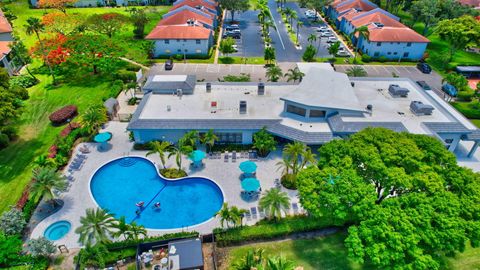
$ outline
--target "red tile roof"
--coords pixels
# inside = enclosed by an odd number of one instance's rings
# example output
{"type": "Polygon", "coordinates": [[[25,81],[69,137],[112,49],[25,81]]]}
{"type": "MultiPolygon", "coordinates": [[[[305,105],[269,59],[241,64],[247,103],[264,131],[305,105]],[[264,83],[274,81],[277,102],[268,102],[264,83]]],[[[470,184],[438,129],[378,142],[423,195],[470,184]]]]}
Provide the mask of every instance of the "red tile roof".
{"type": "Polygon", "coordinates": [[[11,26],[7,19],[4,15],[2,11],[0,9],[0,33],[11,33],[13,31],[11,26]]]}
{"type": "Polygon", "coordinates": [[[163,19],[157,24],[160,25],[178,25],[185,24],[188,20],[192,19],[199,22],[213,26],[213,19],[206,16],[201,15],[190,10],[183,10],[163,19]]]}
{"type": "Polygon", "coordinates": [[[210,9],[215,10],[216,8],[216,6],[206,1],[200,0],[185,0],[179,3],[174,3],[172,9],[175,9],[182,6],[187,5],[193,7],[200,6],[204,6],[210,9]]]}
{"type": "Polygon", "coordinates": [[[201,26],[189,26],[185,24],[183,25],[159,25],[152,30],[146,37],[146,39],[154,40],[163,39],[208,39],[211,35],[211,30],[201,26]]]}
{"type": "Polygon", "coordinates": [[[369,40],[373,42],[409,42],[428,43],[429,41],[428,39],[411,29],[407,27],[377,27],[372,24],[369,27],[369,40]]]}
{"type": "Polygon", "coordinates": [[[480,8],[480,0],[458,0],[458,2],[464,5],[471,6],[477,8],[477,9],[480,8]]]}
{"type": "Polygon", "coordinates": [[[12,42],[6,41],[0,41],[0,59],[2,59],[6,53],[7,54],[11,51],[11,47],[10,49],[9,44],[12,42]]]}
{"type": "MultiPolygon", "coordinates": [[[[195,3],[190,0],[185,0],[185,1],[177,5],[172,7],[169,12],[172,11],[176,10],[183,7],[184,6],[188,6],[192,8],[197,9],[196,6],[199,5],[195,3]]],[[[208,14],[213,17],[217,16],[216,15],[216,14],[210,11],[210,10],[206,8],[205,9],[206,5],[203,5],[203,7],[198,9],[198,10],[208,14]]]]}
{"type": "Polygon", "coordinates": [[[381,23],[385,26],[396,27],[405,27],[405,25],[385,14],[379,11],[368,15],[366,15],[360,18],[351,20],[352,25],[356,28],[369,24],[374,22],[381,23]]]}
{"type": "Polygon", "coordinates": [[[352,8],[360,9],[363,11],[369,11],[376,8],[376,7],[371,5],[367,3],[362,0],[356,0],[349,3],[339,6],[338,5],[334,7],[337,11],[338,12],[342,12],[352,8]]]}
{"type": "Polygon", "coordinates": [[[338,15],[338,20],[341,21],[343,17],[344,18],[348,21],[352,19],[352,18],[361,14],[365,12],[361,11],[357,11],[357,10],[353,8],[351,9],[345,13],[339,16],[338,15]]]}

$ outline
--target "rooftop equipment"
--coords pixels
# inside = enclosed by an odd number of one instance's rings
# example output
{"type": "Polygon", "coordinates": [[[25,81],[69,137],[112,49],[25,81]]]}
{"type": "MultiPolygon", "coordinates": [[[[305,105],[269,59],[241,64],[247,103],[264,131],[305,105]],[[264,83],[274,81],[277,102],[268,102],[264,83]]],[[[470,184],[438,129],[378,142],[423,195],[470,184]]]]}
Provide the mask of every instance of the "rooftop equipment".
{"type": "Polygon", "coordinates": [[[211,83],[206,83],[206,92],[209,93],[211,92],[211,83]]]}
{"type": "Polygon", "coordinates": [[[242,114],[246,114],[247,112],[247,102],[245,101],[240,101],[239,108],[239,113],[242,114]]]}
{"type": "Polygon", "coordinates": [[[259,83],[258,86],[258,93],[256,94],[260,95],[264,95],[265,93],[265,84],[263,83],[259,83]]]}
{"type": "Polygon", "coordinates": [[[395,84],[391,84],[388,89],[389,93],[394,97],[407,97],[409,92],[409,90],[405,88],[401,87],[400,86],[395,84]]]}
{"type": "Polygon", "coordinates": [[[434,107],[430,105],[424,104],[420,101],[412,101],[410,104],[410,108],[413,113],[417,115],[431,115],[434,109],[434,107]]]}

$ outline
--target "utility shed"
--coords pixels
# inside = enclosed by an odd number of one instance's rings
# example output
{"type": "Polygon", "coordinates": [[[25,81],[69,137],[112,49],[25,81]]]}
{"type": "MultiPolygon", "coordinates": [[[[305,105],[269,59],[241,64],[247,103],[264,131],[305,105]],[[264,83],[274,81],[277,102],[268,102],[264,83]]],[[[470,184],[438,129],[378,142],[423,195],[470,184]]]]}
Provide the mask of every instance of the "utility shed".
{"type": "Polygon", "coordinates": [[[112,97],[111,97],[104,102],[104,107],[106,108],[108,117],[111,119],[118,115],[117,114],[117,113],[119,109],[119,104],[118,100],[112,97]]]}
{"type": "Polygon", "coordinates": [[[142,89],[145,94],[151,92],[155,94],[177,94],[180,92],[183,94],[192,94],[196,84],[196,75],[150,75],[142,89]]]}
{"type": "Polygon", "coordinates": [[[168,246],[169,254],[169,270],[182,270],[199,269],[203,270],[204,266],[201,240],[198,238],[190,239],[180,240],[169,242],[168,246]]]}

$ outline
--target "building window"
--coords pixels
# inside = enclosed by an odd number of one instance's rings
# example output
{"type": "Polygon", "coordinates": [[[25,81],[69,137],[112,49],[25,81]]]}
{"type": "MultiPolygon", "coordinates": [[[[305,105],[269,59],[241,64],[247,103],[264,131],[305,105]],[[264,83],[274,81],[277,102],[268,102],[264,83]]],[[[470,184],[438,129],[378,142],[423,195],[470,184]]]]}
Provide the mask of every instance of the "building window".
{"type": "Polygon", "coordinates": [[[412,43],[410,42],[408,42],[407,45],[407,47],[411,47],[412,43]]]}
{"type": "Polygon", "coordinates": [[[445,139],[445,141],[444,139],[445,143],[450,144],[453,142],[453,139],[445,139]]]}
{"type": "Polygon", "coordinates": [[[409,52],[404,52],[403,57],[405,58],[409,56],[409,52]]]}
{"type": "Polygon", "coordinates": [[[374,57],[378,57],[379,56],[379,52],[375,52],[374,55],[374,57]]]}
{"type": "Polygon", "coordinates": [[[177,49],[177,52],[181,52],[181,49],[177,49]]]}
{"type": "Polygon", "coordinates": [[[197,39],[196,42],[196,44],[201,44],[201,40],[199,39],[197,39]]]}
{"type": "Polygon", "coordinates": [[[390,44],[393,44],[393,42],[390,42],[390,44]]]}
{"type": "Polygon", "coordinates": [[[388,52],[387,55],[391,55],[391,52],[388,52]]]}
{"type": "Polygon", "coordinates": [[[324,118],[326,113],[326,111],[322,110],[310,110],[309,117],[314,118],[324,118]]]}
{"type": "Polygon", "coordinates": [[[381,46],[381,42],[377,42],[377,45],[375,46],[381,46]]]}
{"type": "Polygon", "coordinates": [[[303,108],[288,104],[287,107],[286,111],[293,114],[299,115],[305,117],[306,115],[306,110],[307,109],[303,108]]]}
{"type": "Polygon", "coordinates": [[[397,42],[397,44],[400,44],[400,42],[397,42]]]}
{"type": "Polygon", "coordinates": [[[180,42],[180,39],[177,39],[177,42],[180,42]]]}
{"type": "Polygon", "coordinates": [[[392,53],[395,55],[397,55],[397,52],[392,53]]]}
{"type": "Polygon", "coordinates": [[[184,38],[183,42],[187,42],[186,38],[185,40],[184,38]]]}
{"type": "Polygon", "coordinates": [[[170,43],[168,39],[167,38],[164,42],[166,43],[164,44],[169,44],[170,43]]]}
{"type": "Polygon", "coordinates": [[[202,52],[202,50],[198,49],[196,51],[197,55],[198,54],[202,52]]]}
{"type": "Polygon", "coordinates": [[[171,50],[165,50],[166,55],[167,54],[170,54],[171,52],[171,50]]]}
{"type": "Polygon", "coordinates": [[[242,137],[242,133],[240,132],[236,133],[215,133],[215,135],[219,138],[218,141],[220,143],[231,143],[240,144],[243,142],[242,137]]]}

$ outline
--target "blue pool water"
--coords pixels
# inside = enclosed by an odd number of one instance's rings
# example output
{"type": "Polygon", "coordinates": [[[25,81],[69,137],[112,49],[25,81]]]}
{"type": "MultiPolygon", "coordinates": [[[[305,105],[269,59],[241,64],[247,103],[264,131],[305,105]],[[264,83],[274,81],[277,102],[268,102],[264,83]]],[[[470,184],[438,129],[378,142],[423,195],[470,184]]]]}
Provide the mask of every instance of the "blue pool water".
{"type": "Polygon", "coordinates": [[[189,177],[181,180],[171,181],[161,178],[157,172],[155,167],[149,160],[139,157],[126,157],[109,162],[97,170],[92,179],[90,185],[93,197],[99,206],[110,211],[116,217],[125,216],[127,222],[133,221],[150,229],[170,229],[187,227],[201,223],[213,217],[223,204],[223,196],[219,187],[213,182],[205,178],[197,177],[189,177]],[[139,216],[136,213],[137,208],[136,203],[143,200],[145,204],[139,216]],[[154,207],[155,202],[161,202],[160,210],[154,207]]]}
{"type": "Polygon", "coordinates": [[[44,232],[44,236],[49,240],[53,241],[58,240],[62,238],[69,232],[71,227],[71,223],[67,221],[59,221],[50,225],[44,232]]]}

